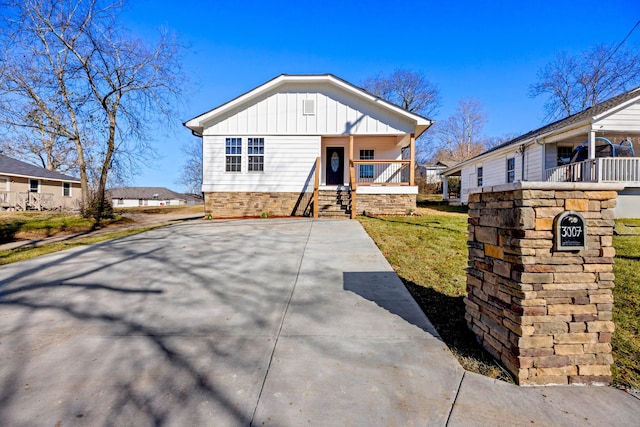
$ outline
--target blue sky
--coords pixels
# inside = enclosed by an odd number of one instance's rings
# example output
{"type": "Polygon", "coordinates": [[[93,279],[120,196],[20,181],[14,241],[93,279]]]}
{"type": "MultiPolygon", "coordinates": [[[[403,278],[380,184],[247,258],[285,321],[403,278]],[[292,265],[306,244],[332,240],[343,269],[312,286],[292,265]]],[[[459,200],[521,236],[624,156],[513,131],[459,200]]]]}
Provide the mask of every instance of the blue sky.
{"type": "MultiPolygon", "coordinates": [[[[439,87],[443,101],[435,120],[445,119],[455,111],[458,100],[471,97],[481,100],[488,118],[485,131],[490,136],[527,132],[544,124],[543,99],[530,99],[527,88],[536,80],[537,71],[561,51],[574,53],[599,43],[619,43],[640,18],[640,0],[558,1],[357,1],[185,1],[133,0],[126,13],[124,24],[141,37],[153,38],[161,25],[176,32],[183,43],[189,46],[183,63],[191,84],[185,97],[184,116],[177,118],[175,133],[158,135],[156,145],[160,157],[133,180],[132,185],[161,186],[182,190],[176,182],[183,160],[180,147],[194,137],[180,123],[215,107],[283,73],[332,73],[358,86],[369,75],[392,72],[396,68],[420,71],[439,87]]],[[[640,49],[640,28],[626,42],[640,49]]]]}

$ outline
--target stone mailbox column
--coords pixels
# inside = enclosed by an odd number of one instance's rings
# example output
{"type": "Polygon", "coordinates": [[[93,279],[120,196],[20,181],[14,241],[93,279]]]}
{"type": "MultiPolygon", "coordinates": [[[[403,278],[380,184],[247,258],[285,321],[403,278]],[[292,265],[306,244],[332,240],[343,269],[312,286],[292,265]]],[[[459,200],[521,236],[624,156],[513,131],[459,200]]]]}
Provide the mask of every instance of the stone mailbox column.
{"type": "Polygon", "coordinates": [[[517,183],[494,188],[492,192],[473,194],[469,196],[469,263],[467,278],[466,318],[468,325],[484,348],[503,363],[521,385],[574,384],[609,384],[611,380],[611,339],[614,326],[612,319],[614,278],[612,267],[615,252],[612,246],[614,209],[619,188],[600,184],[552,183],[517,183]],[[566,211],[576,211],[586,224],[585,249],[558,251],[553,221],[566,211]]]}

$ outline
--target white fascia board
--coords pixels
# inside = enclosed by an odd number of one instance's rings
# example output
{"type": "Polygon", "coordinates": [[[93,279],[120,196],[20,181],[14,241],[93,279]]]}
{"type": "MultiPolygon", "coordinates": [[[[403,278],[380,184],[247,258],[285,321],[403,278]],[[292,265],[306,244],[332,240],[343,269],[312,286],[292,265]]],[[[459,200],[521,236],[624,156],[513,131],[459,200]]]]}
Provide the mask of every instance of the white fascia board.
{"type": "Polygon", "coordinates": [[[403,109],[371,94],[351,84],[332,75],[287,75],[283,74],[224,104],[185,122],[184,126],[200,134],[203,132],[203,123],[209,120],[270,90],[278,86],[288,82],[320,82],[318,83],[329,82],[357,96],[368,100],[374,103],[380,104],[385,108],[416,122],[416,138],[432,125],[433,121],[403,109]]]}

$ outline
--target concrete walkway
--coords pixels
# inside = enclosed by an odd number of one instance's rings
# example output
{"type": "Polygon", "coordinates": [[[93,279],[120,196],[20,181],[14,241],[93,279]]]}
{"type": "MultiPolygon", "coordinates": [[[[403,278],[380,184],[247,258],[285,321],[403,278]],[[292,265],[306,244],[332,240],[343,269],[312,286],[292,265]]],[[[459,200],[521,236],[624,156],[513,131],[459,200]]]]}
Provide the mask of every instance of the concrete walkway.
{"type": "Polygon", "coordinates": [[[0,425],[84,425],[327,426],[606,425],[636,425],[640,416],[640,400],[613,388],[521,388],[464,372],[371,240],[356,221],[273,219],[236,221],[194,221],[91,246],[81,247],[0,268],[0,425]]]}

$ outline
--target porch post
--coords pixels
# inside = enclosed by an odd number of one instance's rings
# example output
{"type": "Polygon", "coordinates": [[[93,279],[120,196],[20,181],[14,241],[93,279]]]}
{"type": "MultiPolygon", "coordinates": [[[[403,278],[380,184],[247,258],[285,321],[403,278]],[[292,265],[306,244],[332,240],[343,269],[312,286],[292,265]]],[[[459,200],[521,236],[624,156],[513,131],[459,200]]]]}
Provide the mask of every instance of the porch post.
{"type": "Polygon", "coordinates": [[[414,185],[415,175],[415,134],[411,134],[410,137],[410,172],[409,185],[413,186],[414,185]]]}
{"type": "Polygon", "coordinates": [[[591,130],[588,135],[588,157],[590,160],[595,158],[595,131],[591,130]]]}
{"type": "Polygon", "coordinates": [[[443,201],[449,200],[448,199],[448,178],[447,176],[443,176],[441,177],[442,183],[443,201]]]}
{"type": "Polygon", "coordinates": [[[355,136],[351,135],[349,137],[349,163],[350,163],[355,159],[353,158],[354,152],[354,137],[355,136]]]}

